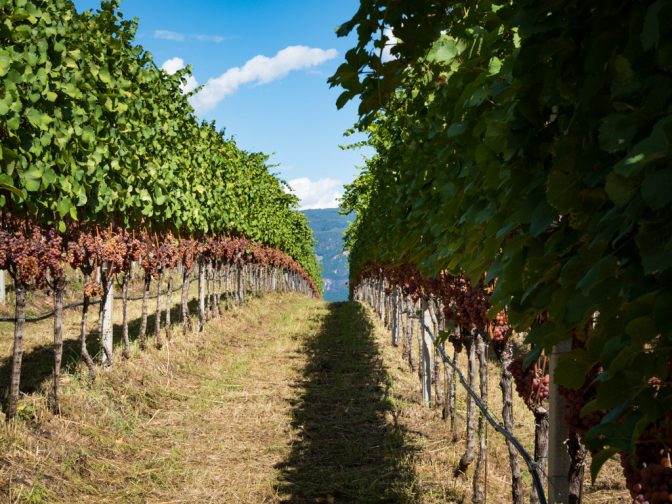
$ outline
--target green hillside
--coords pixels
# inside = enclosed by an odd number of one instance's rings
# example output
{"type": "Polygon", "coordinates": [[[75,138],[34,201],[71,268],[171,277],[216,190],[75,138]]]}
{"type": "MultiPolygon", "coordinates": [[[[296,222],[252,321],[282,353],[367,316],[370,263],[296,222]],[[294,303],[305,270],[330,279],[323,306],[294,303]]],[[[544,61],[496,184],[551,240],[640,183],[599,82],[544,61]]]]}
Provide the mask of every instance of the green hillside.
{"type": "Polygon", "coordinates": [[[348,296],[348,276],[349,266],[348,259],[343,250],[343,234],[352,217],[340,215],[337,209],[312,209],[302,211],[307,216],[310,226],[317,241],[316,250],[323,274],[324,290],[324,298],[328,301],[339,301],[346,300],[348,296]]]}

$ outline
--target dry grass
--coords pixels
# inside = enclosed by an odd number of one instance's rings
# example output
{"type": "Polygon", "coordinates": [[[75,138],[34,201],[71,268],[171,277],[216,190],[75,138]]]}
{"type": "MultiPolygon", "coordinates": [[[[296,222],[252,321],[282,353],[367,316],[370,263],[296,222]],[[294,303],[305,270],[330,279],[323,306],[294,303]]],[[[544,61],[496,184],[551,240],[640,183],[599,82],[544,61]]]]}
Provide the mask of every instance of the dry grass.
{"type": "MultiPolygon", "coordinates": [[[[411,440],[418,448],[413,464],[421,497],[417,502],[427,503],[470,502],[472,491],[473,465],[466,475],[453,477],[453,473],[464,450],[464,442],[453,443],[449,423],[442,421],[440,408],[428,408],[421,405],[421,391],[419,378],[401,358],[401,351],[390,344],[388,331],[377,320],[375,335],[393,384],[392,394],[398,420],[413,435],[411,440]]],[[[510,471],[508,463],[508,451],[503,437],[489,428],[488,435],[487,502],[496,503],[510,502],[510,471]]],[[[621,467],[615,459],[605,465],[596,484],[591,485],[588,473],[584,489],[584,504],[608,504],[616,502],[630,502],[629,494],[625,488],[621,467]]],[[[529,452],[533,454],[534,436],[534,418],[514,391],[514,410],[515,434],[529,452]]],[[[495,418],[501,419],[502,400],[499,385],[500,366],[492,360],[489,365],[488,405],[495,418]]],[[[462,439],[466,413],[466,393],[459,384],[457,390],[458,428],[462,439]]],[[[531,488],[531,477],[521,460],[521,469],[526,487],[531,488]]],[[[465,356],[459,365],[464,370],[468,369],[465,356]]],[[[368,315],[373,318],[372,311],[368,315]]]]}
{"type": "MultiPolygon", "coordinates": [[[[57,418],[47,411],[45,390],[50,368],[50,321],[27,326],[24,391],[19,419],[11,426],[0,427],[0,502],[38,503],[149,502],[165,503],[366,502],[410,503],[461,502],[470,495],[470,480],[451,475],[464,446],[452,443],[439,411],[419,405],[419,378],[408,369],[380,326],[372,322],[361,305],[350,303],[324,303],[296,295],[271,295],[230,311],[207,325],[205,337],[185,341],[176,326],[174,341],[159,352],[152,347],[142,353],[134,342],[130,361],[119,360],[92,385],[75,355],[78,313],[70,311],[65,322],[70,358],[62,392],[63,415],[57,418]]],[[[508,502],[507,461],[504,442],[491,430],[488,476],[489,503],[508,502]]],[[[595,487],[587,487],[589,503],[625,502],[619,467],[610,464],[595,487]]],[[[517,432],[529,448],[532,442],[532,418],[517,401],[517,432]]],[[[0,325],[0,352],[6,356],[11,346],[11,324],[0,325]]],[[[490,404],[496,412],[499,408],[496,365],[491,365],[490,404]]],[[[131,304],[131,318],[139,316],[140,303],[131,304]]],[[[464,410],[464,395],[460,395],[459,409],[464,410]]]]}
{"type": "Polygon", "coordinates": [[[295,386],[297,396],[292,414],[292,426],[296,432],[290,455],[279,467],[282,471],[279,488],[283,502],[299,503],[368,502],[409,503],[417,501],[413,455],[415,448],[405,428],[394,421],[390,379],[373,336],[373,328],[361,305],[353,303],[333,303],[322,306],[319,312],[319,330],[307,335],[302,345],[307,361],[295,386]]]}
{"type": "MultiPolygon", "coordinates": [[[[290,407],[287,395],[301,358],[298,334],[304,334],[312,322],[306,313],[320,304],[300,296],[270,296],[227,313],[222,319],[208,323],[206,338],[185,342],[180,336],[160,352],[152,348],[142,353],[134,344],[131,360],[119,362],[111,371],[102,373],[93,385],[89,384],[82,368],[65,377],[62,398],[63,416],[56,417],[47,412],[45,393],[37,392],[23,396],[20,419],[0,432],[0,502],[273,502],[276,483],[275,466],[287,455],[290,407]]],[[[31,335],[28,346],[35,350],[35,346],[36,335],[31,335]]]]}

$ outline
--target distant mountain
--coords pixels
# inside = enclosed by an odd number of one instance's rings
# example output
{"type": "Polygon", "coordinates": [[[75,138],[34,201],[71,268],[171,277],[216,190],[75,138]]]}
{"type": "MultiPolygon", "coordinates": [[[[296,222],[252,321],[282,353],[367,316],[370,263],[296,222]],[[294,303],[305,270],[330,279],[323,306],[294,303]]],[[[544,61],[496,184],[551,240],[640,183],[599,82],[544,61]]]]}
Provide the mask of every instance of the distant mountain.
{"type": "Polygon", "coordinates": [[[343,234],[348,224],[354,217],[348,217],[338,214],[338,209],[313,209],[302,211],[307,217],[317,242],[316,251],[321,265],[324,284],[324,298],[328,301],[342,301],[348,299],[348,275],[349,267],[347,255],[343,252],[343,234]]]}

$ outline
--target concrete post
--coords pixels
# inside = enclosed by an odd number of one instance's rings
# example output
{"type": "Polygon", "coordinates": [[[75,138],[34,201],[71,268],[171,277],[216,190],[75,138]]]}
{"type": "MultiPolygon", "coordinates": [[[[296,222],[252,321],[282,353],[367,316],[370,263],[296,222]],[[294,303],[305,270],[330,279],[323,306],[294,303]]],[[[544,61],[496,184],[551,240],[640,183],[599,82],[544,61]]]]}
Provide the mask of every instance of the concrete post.
{"type": "Polygon", "coordinates": [[[392,318],[391,322],[392,342],[392,346],[398,346],[399,336],[399,332],[398,321],[399,317],[398,312],[399,312],[398,305],[398,290],[396,286],[392,293],[392,318]]]}
{"type": "Polygon", "coordinates": [[[432,341],[427,329],[430,325],[431,318],[426,300],[422,300],[421,311],[420,315],[422,324],[421,325],[421,360],[422,382],[422,397],[424,406],[430,406],[432,394],[431,392],[432,372],[432,361],[434,353],[432,341]]]}
{"type": "Polygon", "coordinates": [[[557,345],[550,357],[549,369],[550,375],[549,406],[549,438],[548,461],[548,504],[567,504],[569,494],[569,477],[570,460],[566,444],[569,437],[568,427],[564,418],[566,406],[564,398],[560,393],[558,385],[554,381],[554,373],[559,357],[571,350],[571,340],[566,340],[557,345]]]}

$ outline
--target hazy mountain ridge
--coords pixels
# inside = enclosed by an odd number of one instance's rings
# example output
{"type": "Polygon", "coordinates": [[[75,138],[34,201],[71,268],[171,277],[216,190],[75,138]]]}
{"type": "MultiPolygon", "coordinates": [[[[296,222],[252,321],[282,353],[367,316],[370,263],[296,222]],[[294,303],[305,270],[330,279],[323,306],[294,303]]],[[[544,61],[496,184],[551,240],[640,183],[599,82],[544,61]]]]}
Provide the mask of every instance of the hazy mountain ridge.
{"type": "Polygon", "coordinates": [[[343,250],[343,234],[349,222],[353,220],[353,217],[340,215],[337,209],[312,209],[302,211],[307,216],[310,226],[317,241],[316,251],[322,270],[322,275],[324,283],[324,298],[329,301],[339,301],[346,300],[348,296],[348,284],[349,266],[347,254],[343,250]]]}

